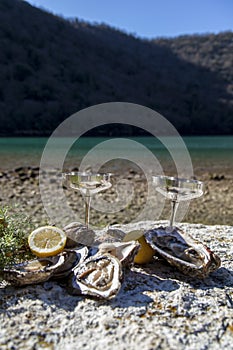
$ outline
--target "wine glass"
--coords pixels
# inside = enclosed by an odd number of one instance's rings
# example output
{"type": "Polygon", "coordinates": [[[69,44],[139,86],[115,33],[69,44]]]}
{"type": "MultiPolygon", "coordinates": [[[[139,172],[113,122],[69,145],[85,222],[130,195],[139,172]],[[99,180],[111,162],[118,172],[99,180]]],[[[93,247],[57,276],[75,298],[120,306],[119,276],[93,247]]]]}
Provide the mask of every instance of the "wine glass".
{"type": "Polygon", "coordinates": [[[89,225],[90,211],[91,196],[94,195],[111,187],[112,185],[110,181],[110,178],[112,174],[108,173],[101,174],[97,173],[85,172],[67,172],[63,173],[63,177],[70,188],[80,191],[85,201],[85,224],[88,229],[89,225]]]}
{"type": "Polygon", "coordinates": [[[204,186],[203,182],[195,180],[165,176],[152,176],[152,181],[155,186],[156,190],[167,198],[171,200],[171,213],[169,225],[169,229],[174,230],[174,223],[177,210],[180,201],[188,200],[199,197],[203,195],[203,190],[204,186]]]}

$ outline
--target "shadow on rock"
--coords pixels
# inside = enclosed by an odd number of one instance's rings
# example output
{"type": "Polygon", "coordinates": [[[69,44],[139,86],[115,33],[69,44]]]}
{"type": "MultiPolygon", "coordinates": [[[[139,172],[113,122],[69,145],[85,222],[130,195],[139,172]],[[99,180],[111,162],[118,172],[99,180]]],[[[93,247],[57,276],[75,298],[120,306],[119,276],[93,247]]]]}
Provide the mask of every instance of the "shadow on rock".
{"type": "Polygon", "coordinates": [[[210,275],[204,279],[202,280],[191,280],[190,277],[188,281],[192,286],[193,288],[197,288],[206,290],[207,289],[218,288],[223,289],[226,287],[233,287],[233,271],[229,269],[224,267],[220,267],[219,269],[214,272],[210,273],[210,275]]]}
{"type": "Polygon", "coordinates": [[[126,308],[132,306],[145,306],[150,303],[154,301],[150,296],[146,295],[146,292],[163,291],[171,292],[179,288],[179,285],[174,281],[170,279],[162,279],[154,274],[148,274],[145,270],[145,272],[140,268],[135,267],[131,270],[126,271],[124,281],[123,281],[121,290],[115,299],[111,300],[111,307],[115,308],[116,307],[126,308]]]}
{"type": "Polygon", "coordinates": [[[23,287],[5,286],[5,288],[0,290],[0,301],[1,299],[0,308],[0,312],[5,312],[9,309],[15,306],[19,303],[19,299],[29,299],[33,302],[34,301],[41,300],[43,304],[50,307],[54,307],[61,308],[67,311],[73,311],[77,305],[77,303],[83,299],[81,296],[73,296],[67,293],[67,291],[65,287],[54,281],[48,281],[43,283],[34,285],[30,285],[23,287]]]}
{"type": "Polygon", "coordinates": [[[174,280],[178,280],[181,282],[190,284],[192,288],[201,289],[205,289],[218,288],[223,289],[226,287],[233,287],[233,271],[227,268],[223,267],[218,268],[217,270],[209,274],[206,278],[202,279],[195,277],[189,276],[184,274],[174,267],[170,265],[166,260],[162,259],[156,259],[154,262],[147,265],[143,268],[145,272],[149,274],[150,276],[154,274],[159,278],[164,279],[169,279],[174,282],[174,280]]]}
{"type": "MultiPolygon", "coordinates": [[[[216,288],[222,289],[233,286],[233,271],[224,267],[223,266],[203,280],[188,276],[183,274],[163,260],[158,259],[154,262],[141,267],[135,266],[125,272],[120,292],[116,297],[110,300],[97,300],[97,303],[108,304],[113,308],[118,307],[122,308],[135,307],[143,307],[154,301],[149,292],[161,291],[170,293],[180,288],[178,281],[182,283],[187,283],[193,288],[206,290],[216,288]]],[[[70,295],[67,291],[65,280],[57,282],[51,280],[40,284],[21,287],[15,287],[8,285],[0,289],[0,313],[8,312],[12,307],[16,307],[18,313],[21,310],[17,308],[20,299],[29,299],[32,301],[40,300],[45,307],[55,307],[69,311],[73,311],[76,307],[78,303],[88,297],[82,296],[70,295]]]]}

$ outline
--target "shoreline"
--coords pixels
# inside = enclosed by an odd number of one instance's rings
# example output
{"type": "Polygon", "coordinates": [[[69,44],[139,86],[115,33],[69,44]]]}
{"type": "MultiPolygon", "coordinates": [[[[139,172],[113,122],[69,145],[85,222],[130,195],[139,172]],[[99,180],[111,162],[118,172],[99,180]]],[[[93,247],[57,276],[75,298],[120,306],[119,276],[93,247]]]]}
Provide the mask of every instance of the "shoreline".
{"type": "MultiPolygon", "coordinates": [[[[221,173],[230,173],[232,170],[233,135],[224,136],[218,135],[211,136],[199,136],[193,137],[185,136],[181,138],[185,146],[190,157],[195,176],[202,175],[203,171],[221,173]]],[[[20,138],[16,137],[10,138],[0,138],[0,170],[13,170],[14,168],[23,166],[26,167],[39,167],[45,147],[49,138],[43,137],[40,138],[36,137],[20,138]]],[[[149,160],[153,161],[151,165],[154,169],[155,161],[159,162],[164,172],[171,167],[174,174],[177,171],[171,155],[166,147],[167,140],[165,139],[162,146],[158,139],[154,137],[129,137],[128,141],[133,141],[136,149],[133,153],[134,147],[125,148],[129,157],[132,157],[133,164],[143,158],[150,167],[149,160]],[[146,151],[143,151],[141,155],[137,153],[137,142],[141,146],[146,147],[146,151]],[[152,159],[151,152],[156,159],[152,159]]],[[[68,167],[75,167],[80,163],[89,151],[93,151],[97,145],[102,147],[101,143],[120,138],[108,137],[82,137],[77,139],[75,143],[69,151],[66,156],[64,164],[68,167]]],[[[118,150],[122,155],[121,143],[118,143],[119,149],[115,150],[113,143],[107,151],[112,155],[114,159],[118,150]]],[[[63,138],[58,142],[58,147],[62,149],[67,146],[63,141],[68,138],[63,138]]],[[[126,139],[123,136],[122,140],[126,139]]]]}

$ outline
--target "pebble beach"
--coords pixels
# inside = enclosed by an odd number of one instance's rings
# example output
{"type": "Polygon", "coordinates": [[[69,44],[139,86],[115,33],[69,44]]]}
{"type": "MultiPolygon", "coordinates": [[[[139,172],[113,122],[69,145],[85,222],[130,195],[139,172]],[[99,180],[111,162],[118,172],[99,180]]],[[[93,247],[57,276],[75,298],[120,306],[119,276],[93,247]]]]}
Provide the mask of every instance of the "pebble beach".
{"type": "MultiPolygon", "coordinates": [[[[197,174],[199,180],[204,182],[205,187],[203,196],[191,201],[185,216],[182,219],[183,222],[196,223],[201,223],[209,225],[233,225],[233,173],[229,170],[224,173],[218,172],[214,173],[203,171],[197,174]]],[[[138,216],[146,204],[148,196],[148,190],[146,178],[142,174],[138,174],[134,169],[128,169],[121,173],[116,174],[112,178],[113,185],[111,189],[99,194],[96,200],[101,199],[108,201],[109,206],[113,206],[117,196],[131,198],[124,207],[118,211],[111,213],[107,213],[103,210],[99,210],[91,209],[91,223],[96,227],[103,227],[107,225],[118,224],[126,224],[137,220],[138,216]],[[124,185],[118,195],[117,191],[117,183],[124,183],[125,180],[128,184],[132,193],[127,194],[124,185]]],[[[17,206],[17,210],[22,212],[29,216],[36,225],[41,225],[47,223],[52,223],[45,210],[41,198],[39,182],[39,167],[19,167],[12,170],[4,170],[0,172],[0,189],[1,187],[0,199],[1,205],[17,206]]],[[[69,206],[72,213],[72,217],[64,218],[64,222],[58,222],[62,227],[73,221],[84,221],[84,206],[83,199],[80,193],[64,186],[64,192],[69,206]]],[[[148,208],[147,207],[146,220],[162,220],[169,219],[170,213],[170,203],[154,191],[148,208]],[[164,206],[158,217],[156,217],[157,209],[164,206]]],[[[57,187],[62,186],[61,174],[59,174],[55,171],[51,171],[48,177],[46,191],[51,198],[55,195],[57,187]]],[[[62,207],[63,203],[59,203],[59,199],[57,199],[56,204],[58,208],[57,217],[61,216],[62,207]]],[[[178,211],[178,220],[179,218],[179,209],[178,211]]]]}

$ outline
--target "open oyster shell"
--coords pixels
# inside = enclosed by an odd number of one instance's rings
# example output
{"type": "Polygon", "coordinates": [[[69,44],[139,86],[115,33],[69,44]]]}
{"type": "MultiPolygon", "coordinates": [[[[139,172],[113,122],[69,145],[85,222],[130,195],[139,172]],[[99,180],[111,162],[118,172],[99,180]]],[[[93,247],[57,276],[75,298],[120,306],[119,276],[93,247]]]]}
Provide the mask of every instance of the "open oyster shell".
{"type": "Polygon", "coordinates": [[[103,254],[108,253],[118,258],[122,264],[123,268],[129,266],[133,264],[135,255],[137,254],[140,247],[139,243],[135,241],[130,241],[128,242],[121,242],[103,243],[99,245],[99,249],[98,254],[103,254]]]}
{"type": "Polygon", "coordinates": [[[53,274],[55,270],[60,268],[64,264],[65,260],[65,255],[61,254],[53,257],[33,259],[22,263],[16,264],[10,267],[3,270],[3,278],[12,284],[17,286],[21,286],[26,285],[43,282],[49,279],[53,274]]]}
{"type": "Polygon", "coordinates": [[[162,226],[145,232],[145,238],[147,242],[155,251],[158,254],[168,261],[173,266],[174,266],[184,273],[194,277],[204,278],[211,272],[217,269],[221,263],[220,258],[204,245],[191,237],[187,234],[177,229],[170,231],[162,226]]]}
{"type": "Polygon", "coordinates": [[[64,251],[64,254],[66,254],[65,260],[63,264],[53,271],[53,279],[57,279],[64,278],[70,275],[70,272],[71,274],[73,268],[79,264],[81,264],[87,257],[89,252],[88,248],[86,246],[75,249],[71,249],[64,251]]]}
{"type": "Polygon", "coordinates": [[[84,247],[79,249],[73,250],[67,250],[53,257],[39,258],[31,260],[11,266],[10,268],[5,268],[3,271],[3,278],[12,284],[18,286],[40,283],[46,281],[51,278],[57,279],[62,278],[68,276],[71,272],[73,267],[82,262],[87,257],[88,253],[88,247],[84,247]]]}
{"type": "Polygon", "coordinates": [[[116,258],[110,254],[97,254],[85,260],[84,262],[73,269],[73,275],[70,280],[69,291],[73,294],[86,295],[95,297],[108,299],[113,297],[119,292],[121,285],[122,269],[120,261],[116,258]]]}

